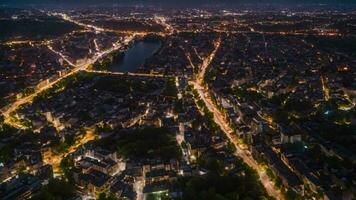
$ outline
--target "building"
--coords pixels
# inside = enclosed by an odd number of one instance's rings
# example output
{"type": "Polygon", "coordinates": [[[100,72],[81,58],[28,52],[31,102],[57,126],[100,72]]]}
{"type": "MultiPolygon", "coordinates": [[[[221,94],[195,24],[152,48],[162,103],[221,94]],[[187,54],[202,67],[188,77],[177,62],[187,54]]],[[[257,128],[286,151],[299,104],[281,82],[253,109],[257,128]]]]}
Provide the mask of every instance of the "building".
{"type": "Polygon", "coordinates": [[[302,137],[300,132],[299,132],[297,128],[290,126],[289,127],[285,126],[280,126],[281,144],[292,143],[300,142],[302,141],[302,137]]]}

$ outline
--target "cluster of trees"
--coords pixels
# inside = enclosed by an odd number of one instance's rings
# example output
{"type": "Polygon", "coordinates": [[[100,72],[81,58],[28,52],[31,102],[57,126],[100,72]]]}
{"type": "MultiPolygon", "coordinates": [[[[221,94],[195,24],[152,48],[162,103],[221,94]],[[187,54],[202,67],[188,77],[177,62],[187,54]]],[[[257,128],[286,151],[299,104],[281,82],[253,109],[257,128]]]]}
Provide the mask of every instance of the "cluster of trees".
{"type": "Polygon", "coordinates": [[[97,145],[102,146],[108,149],[117,150],[118,154],[123,156],[127,158],[159,158],[165,160],[176,159],[180,159],[182,155],[181,150],[174,137],[167,128],[160,128],[147,126],[131,130],[124,130],[118,131],[116,135],[120,135],[120,137],[116,139],[111,138],[113,137],[105,138],[96,141],[97,145]]]}
{"type": "Polygon", "coordinates": [[[171,77],[172,78],[167,78],[166,80],[166,84],[164,89],[163,90],[162,94],[169,97],[176,98],[177,98],[178,91],[178,87],[177,89],[175,78],[171,77]]]}
{"type": "Polygon", "coordinates": [[[65,140],[62,142],[56,145],[52,148],[54,153],[58,154],[65,153],[69,148],[75,144],[76,136],[73,134],[66,134],[65,136],[65,140]]]}
{"type": "Polygon", "coordinates": [[[28,87],[22,90],[22,95],[24,96],[28,96],[34,93],[35,91],[36,90],[32,87],[28,87]]]}
{"type": "Polygon", "coordinates": [[[10,113],[10,115],[11,121],[16,122],[19,124],[20,124],[25,128],[29,130],[33,129],[32,128],[32,122],[30,120],[23,118],[19,118],[16,112],[17,111],[14,111],[10,113]]]}
{"type": "MultiPolygon", "coordinates": [[[[355,141],[356,143],[356,137],[354,137],[356,128],[356,125],[352,124],[351,122],[354,117],[356,113],[355,110],[351,110],[347,111],[339,110],[337,104],[332,100],[327,101],[329,102],[325,102],[318,107],[316,111],[307,116],[304,116],[297,119],[289,119],[287,118],[283,121],[289,121],[293,120],[299,124],[313,124],[311,133],[317,134],[327,140],[340,144],[340,146],[348,151],[356,152],[355,141]]],[[[279,113],[280,118],[286,117],[286,114],[279,113]]]]}
{"type": "Polygon", "coordinates": [[[127,79],[125,78],[119,78],[110,76],[106,76],[98,79],[95,83],[92,88],[94,89],[113,92],[118,93],[124,93],[126,94],[132,92],[144,92],[146,93],[155,89],[156,87],[153,83],[127,79]]]}
{"type": "Polygon", "coordinates": [[[60,164],[61,169],[64,174],[64,178],[53,178],[49,180],[48,184],[43,187],[42,188],[38,193],[31,198],[31,200],[62,200],[71,199],[75,197],[76,195],[76,189],[74,181],[72,174],[70,170],[74,167],[74,163],[72,159],[70,157],[67,157],[63,158],[60,164]]]}
{"type": "Polygon", "coordinates": [[[267,168],[266,171],[266,173],[268,176],[273,182],[275,187],[277,187],[280,191],[281,189],[282,194],[286,200],[301,200],[304,198],[298,194],[294,191],[290,189],[284,187],[282,181],[280,177],[276,176],[270,168],[267,168]]]}
{"type": "Polygon", "coordinates": [[[306,36],[306,41],[314,44],[318,48],[326,50],[330,52],[335,52],[335,50],[354,56],[356,51],[356,38],[355,36],[339,37],[333,37],[323,36],[325,37],[317,36],[308,36],[307,38],[306,36]]]}
{"type": "Polygon", "coordinates": [[[56,95],[60,92],[67,88],[74,87],[80,85],[81,83],[89,81],[93,79],[94,75],[93,73],[84,72],[80,72],[68,77],[64,79],[63,79],[51,87],[51,88],[40,93],[35,97],[33,101],[35,102],[39,102],[39,101],[54,97],[56,95]]]}
{"type": "Polygon", "coordinates": [[[169,196],[167,192],[163,192],[159,193],[151,193],[147,195],[146,200],[168,200],[170,199],[169,196]]]}
{"type": "Polygon", "coordinates": [[[277,108],[277,109],[273,114],[273,119],[277,122],[285,123],[289,123],[290,121],[297,120],[295,116],[290,113],[295,113],[298,117],[299,118],[303,117],[304,118],[309,117],[306,115],[301,115],[297,113],[314,110],[314,107],[311,101],[306,99],[302,99],[290,98],[290,93],[285,93],[287,94],[278,95],[274,95],[270,100],[269,98],[269,103],[270,103],[274,104],[277,108]]]}
{"type": "Polygon", "coordinates": [[[96,134],[103,133],[103,132],[106,133],[113,131],[113,129],[109,124],[105,123],[98,125],[96,125],[95,130],[95,132],[96,134]]]}
{"type": "Polygon", "coordinates": [[[183,100],[181,99],[179,99],[175,101],[174,104],[173,110],[176,114],[184,112],[183,100]]]}
{"type": "Polygon", "coordinates": [[[1,114],[0,115],[0,128],[1,128],[5,120],[4,116],[1,114]]]}
{"type": "Polygon", "coordinates": [[[235,96],[239,99],[243,99],[251,101],[257,101],[262,99],[263,97],[263,95],[262,94],[257,92],[258,91],[249,90],[246,88],[240,87],[236,87],[233,92],[235,96]]]}
{"type": "Polygon", "coordinates": [[[44,186],[39,193],[32,197],[31,200],[63,200],[70,199],[74,197],[75,197],[75,185],[63,179],[54,178],[49,181],[48,185],[44,186]]]}
{"type": "Polygon", "coordinates": [[[12,156],[13,149],[17,146],[24,143],[24,141],[27,143],[37,143],[40,141],[40,137],[38,134],[34,134],[31,130],[24,130],[21,132],[17,129],[7,124],[3,124],[0,128],[0,141],[11,138],[11,139],[6,142],[7,143],[2,143],[0,142],[0,163],[3,163],[8,161],[11,160],[12,156]]]}
{"type": "Polygon", "coordinates": [[[270,168],[267,168],[266,173],[270,179],[274,182],[274,184],[277,188],[281,189],[282,185],[282,181],[279,176],[276,176],[270,168]]]}
{"type": "MultiPolygon", "coordinates": [[[[3,163],[11,159],[11,152],[13,148],[17,145],[17,142],[13,141],[9,142],[0,144],[0,163],[3,163]]],[[[17,129],[13,127],[6,124],[2,124],[0,121],[0,140],[7,138],[9,138],[9,137],[17,132],[17,129]]],[[[3,119],[4,121],[3,116],[0,120],[3,121],[3,119]]]]}
{"type": "Polygon", "coordinates": [[[125,134],[116,142],[116,146],[119,154],[124,156],[128,158],[132,157],[141,158],[160,158],[164,160],[177,159],[181,158],[182,153],[175,139],[168,129],[164,128],[144,127],[145,128],[135,130],[133,133],[125,134]]]}
{"type": "Polygon", "coordinates": [[[51,17],[45,16],[47,17],[40,17],[40,19],[36,18],[35,19],[31,18],[22,19],[16,20],[4,19],[0,20],[0,27],[2,27],[0,30],[0,40],[8,40],[13,38],[32,39],[54,38],[70,32],[81,28],[78,25],[64,21],[59,18],[55,17],[51,17]]]}
{"type": "Polygon", "coordinates": [[[210,130],[214,132],[220,131],[220,130],[219,126],[215,123],[214,118],[214,114],[208,109],[203,101],[200,97],[199,93],[194,89],[193,90],[193,95],[196,100],[196,103],[199,108],[203,110],[204,115],[202,116],[197,117],[193,122],[193,127],[197,126],[195,125],[205,124],[206,127],[210,130]]]}
{"type": "Polygon", "coordinates": [[[268,196],[264,190],[263,186],[259,182],[257,174],[252,170],[248,170],[242,175],[221,175],[214,173],[209,173],[205,176],[191,177],[184,177],[178,180],[178,186],[182,189],[183,195],[182,199],[188,199],[223,200],[237,199],[254,200],[258,199],[261,200],[267,200],[272,198],[268,196]]]}
{"type": "MultiPolygon", "coordinates": [[[[16,100],[16,96],[15,95],[11,96],[8,96],[7,93],[9,92],[9,88],[0,87],[0,107],[6,106],[7,105],[16,100]]],[[[0,72],[1,74],[1,69],[0,72]]]]}
{"type": "Polygon", "coordinates": [[[333,141],[350,150],[354,153],[356,153],[356,147],[355,145],[356,139],[355,135],[356,131],[356,125],[350,124],[336,124],[327,120],[320,122],[317,127],[316,130],[320,135],[330,141],[333,141]]]}
{"type": "Polygon", "coordinates": [[[112,53],[111,53],[108,55],[103,59],[94,63],[92,67],[93,69],[98,70],[108,70],[114,63],[118,63],[122,61],[125,56],[125,52],[120,51],[116,51],[112,53]]]}
{"type": "Polygon", "coordinates": [[[283,190],[283,196],[284,196],[286,200],[303,200],[303,197],[302,197],[294,191],[290,189],[286,189],[288,190],[283,190]]]}
{"type": "Polygon", "coordinates": [[[97,199],[100,200],[118,200],[118,199],[114,194],[110,193],[101,193],[99,194],[97,199]]]}
{"type": "Polygon", "coordinates": [[[65,157],[61,160],[60,165],[61,172],[63,172],[64,176],[70,183],[74,184],[74,181],[71,170],[74,168],[74,161],[71,156],[67,156],[65,157]]]}

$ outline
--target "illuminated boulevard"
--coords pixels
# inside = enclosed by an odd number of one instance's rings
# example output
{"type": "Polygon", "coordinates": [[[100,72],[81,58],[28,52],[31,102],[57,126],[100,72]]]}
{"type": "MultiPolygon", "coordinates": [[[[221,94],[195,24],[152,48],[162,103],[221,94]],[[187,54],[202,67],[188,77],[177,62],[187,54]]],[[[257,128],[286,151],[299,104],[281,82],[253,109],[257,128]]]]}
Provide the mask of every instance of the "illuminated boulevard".
{"type": "Polygon", "coordinates": [[[215,123],[219,125],[221,129],[226,135],[236,148],[236,152],[235,153],[238,157],[242,158],[245,163],[255,170],[256,170],[260,178],[261,182],[270,196],[272,196],[279,200],[283,199],[281,192],[274,187],[274,183],[270,180],[265,171],[252,157],[250,152],[246,148],[242,147],[241,143],[234,132],[228,124],[226,119],[225,119],[224,115],[217,107],[213,102],[210,95],[209,90],[205,88],[204,83],[204,77],[205,73],[211,62],[214,58],[216,53],[219,48],[221,43],[219,38],[215,43],[215,48],[209,56],[205,59],[204,59],[200,69],[200,73],[196,76],[197,79],[189,83],[194,86],[194,88],[198,93],[201,99],[202,99],[209,111],[213,113],[215,123]]]}
{"type": "Polygon", "coordinates": [[[122,47],[124,45],[126,45],[134,39],[134,34],[133,36],[127,37],[123,43],[124,44],[119,44],[117,43],[113,44],[113,47],[102,52],[97,54],[94,58],[89,59],[84,63],[80,65],[75,67],[73,70],[57,79],[39,88],[37,88],[35,92],[30,95],[24,97],[19,99],[9,106],[5,108],[2,112],[5,118],[5,122],[17,128],[23,128],[22,126],[16,123],[12,122],[10,118],[10,114],[21,106],[32,101],[35,96],[36,96],[43,91],[44,91],[50,88],[57,83],[63,79],[68,77],[82,70],[84,70],[91,66],[93,64],[99,59],[122,47]]]}
{"type": "Polygon", "coordinates": [[[140,73],[126,72],[116,72],[108,71],[104,71],[92,70],[88,69],[84,71],[98,74],[103,74],[120,75],[133,76],[144,77],[161,78],[166,77],[170,77],[169,75],[157,74],[140,73]]]}

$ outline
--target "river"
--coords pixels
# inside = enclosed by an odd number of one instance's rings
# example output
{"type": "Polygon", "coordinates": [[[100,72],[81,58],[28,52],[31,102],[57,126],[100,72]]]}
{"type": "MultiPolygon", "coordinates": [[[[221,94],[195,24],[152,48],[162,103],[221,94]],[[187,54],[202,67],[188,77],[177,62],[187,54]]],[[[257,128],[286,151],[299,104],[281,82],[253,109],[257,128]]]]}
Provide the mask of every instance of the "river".
{"type": "Polygon", "coordinates": [[[151,56],[161,47],[161,43],[157,42],[136,41],[133,44],[125,53],[125,54],[121,61],[112,64],[110,68],[111,71],[120,72],[134,72],[143,64],[144,64],[145,60],[151,56]]]}

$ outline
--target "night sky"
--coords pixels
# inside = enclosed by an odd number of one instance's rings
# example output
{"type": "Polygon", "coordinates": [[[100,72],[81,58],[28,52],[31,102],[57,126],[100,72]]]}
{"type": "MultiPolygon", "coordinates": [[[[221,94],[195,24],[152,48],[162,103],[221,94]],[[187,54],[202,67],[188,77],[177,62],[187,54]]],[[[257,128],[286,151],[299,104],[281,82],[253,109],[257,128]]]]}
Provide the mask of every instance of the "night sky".
{"type": "Polygon", "coordinates": [[[112,7],[113,5],[124,6],[131,6],[136,5],[160,7],[175,8],[205,8],[209,7],[224,8],[242,8],[241,5],[245,8],[257,8],[268,9],[295,8],[302,9],[307,7],[310,8],[332,8],[352,10],[356,9],[356,0],[0,0],[0,7],[27,8],[42,8],[47,9],[57,8],[64,9],[87,8],[95,6],[96,7],[112,7]]]}
{"type": "Polygon", "coordinates": [[[138,4],[136,3],[145,4],[158,4],[175,5],[179,5],[186,4],[184,5],[213,4],[237,4],[241,3],[246,4],[267,4],[271,3],[276,4],[318,4],[322,3],[333,4],[356,4],[356,0],[0,0],[0,4],[88,4],[111,4],[115,3],[122,4],[138,4]]]}

